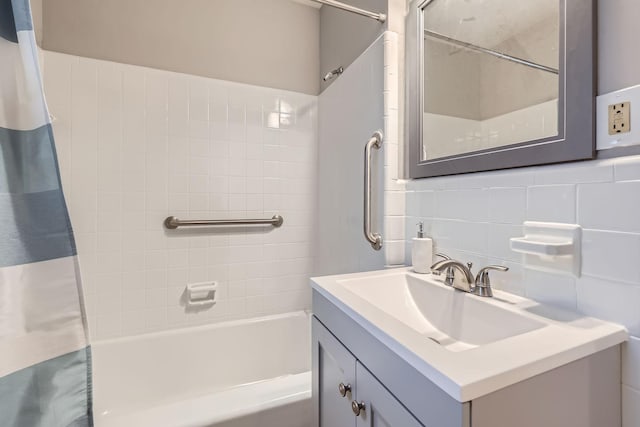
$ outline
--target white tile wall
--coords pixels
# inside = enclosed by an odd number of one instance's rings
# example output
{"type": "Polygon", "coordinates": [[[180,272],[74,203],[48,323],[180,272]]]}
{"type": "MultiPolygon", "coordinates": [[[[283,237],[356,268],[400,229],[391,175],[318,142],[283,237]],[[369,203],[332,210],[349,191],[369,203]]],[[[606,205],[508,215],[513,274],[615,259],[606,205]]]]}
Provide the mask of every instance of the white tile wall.
{"type": "Polygon", "coordinates": [[[404,193],[404,181],[399,179],[399,168],[400,138],[399,115],[401,95],[399,78],[400,58],[399,54],[400,38],[398,34],[392,31],[387,31],[383,34],[384,52],[384,85],[383,89],[384,103],[384,136],[384,201],[385,205],[383,235],[384,241],[385,263],[388,266],[402,265],[405,256],[404,239],[404,232],[400,233],[400,229],[404,230],[404,214],[405,210],[404,193]]]}
{"type": "Polygon", "coordinates": [[[575,223],[576,219],[576,185],[565,184],[563,185],[542,185],[531,186],[527,188],[527,218],[531,220],[546,222],[575,223]]]}
{"type": "MultiPolygon", "coordinates": [[[[640,156],[611,160],[601,160],[565,165],[548,166],[409,181],[407,185],[406,204],[407,209],[406,228],[407,239],[413,237],[415,222],[422,220],[433,237],[437,249],[458,258],[482,264],[497,263],[511,267],[506,274],[494,274],[492,280],[494,286],[538,300],[625,325],[633,336],[623,350],[623,397],[624,427],[640,427],[640,353],[640,225],[640,156]],[[526,269],[522,256],[509,250],[508,239],[521,234],[523,220],[576,222],[583,227],[583,260],[582,277],[577,279],[526,269]]],[[[406,258],[410,260],[410,247],[407,242],[406,258]]]]}
{"type": "Polygon", "coordinates": [[[629,342],[625,344],[626,348],[623,353],[622,362],[622,367],[623,375],[629,387],[632,387],[640,391],[640,363],[637,362],[640,360],[640,339],[632,337],[629,342]]]}
{"type": "Polygon", "coordinates": [[[311,301],[307,284],[313,257],[311,241],[314,226],[317,97],[47,52],[43,53],[45,90],[52,115],[63,181],[77,240],[92,337],[100,339],[190,325],[308,308],[311,301]],[[161,221],[170,214],[183,218],[267,217],[277,213],[285,217],[283,228],[261,230],[237,229],[164,231],[161,221]],[[186,283],[219,280],[219,302],[208,310],[192,311],[185,307],[183,293],[186,283]]]}
{"type": "Polygon", "coordinates": [[[635,427],[640,425],[640,405],[637,403],[640,402],[640,392],[630,387],[623,385],[622,390],[623,421],[623,427],[635,427]]]}
{"type": "Polygon", "coordinates": [[[527,205],[526,192],[524,188],[490,188],[488,195],[488,209],[489,215],[488,220],[493,223],[504,224],[516,224],[521,225],[525,217],[527,209],[527,205]]]}
{"type": "Polygon", "coordinates": [[[578,186],[578,222],[586,228],[623,231],[624,232],[640,232],[640,224],[638,212],[640,211],[640,181],[628,181],[624,182],[584,184],[578,186]]]}

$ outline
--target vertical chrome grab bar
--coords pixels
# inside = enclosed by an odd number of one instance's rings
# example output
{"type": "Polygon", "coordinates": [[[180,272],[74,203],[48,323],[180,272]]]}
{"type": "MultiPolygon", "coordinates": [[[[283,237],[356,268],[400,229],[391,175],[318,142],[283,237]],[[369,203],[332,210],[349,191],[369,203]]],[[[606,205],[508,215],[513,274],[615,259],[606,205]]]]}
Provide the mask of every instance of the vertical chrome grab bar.
{"type": "Polygon", "coordinates": [[[381,149],[382,145],[383,136],[381,131],[376,131],[369,140],[365,146],[364,167],[364,233],[365,237],[375,251],[382,249],[382,236],[378,233],[371,232],[371,218],[372,214],[371,199],[372,192],[371,185],[371,148],[381,149]]]}

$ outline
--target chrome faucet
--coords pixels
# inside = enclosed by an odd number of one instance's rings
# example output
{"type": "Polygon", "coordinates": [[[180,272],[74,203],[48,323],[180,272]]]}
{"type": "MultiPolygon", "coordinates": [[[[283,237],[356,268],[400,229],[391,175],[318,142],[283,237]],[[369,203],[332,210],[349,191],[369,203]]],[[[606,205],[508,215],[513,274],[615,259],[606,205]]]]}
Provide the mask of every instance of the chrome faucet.
{"type": "MultiPolygon", "coordinates": [[[[435,253],[434,256],[443,258],[443,260],[450,260],[453,259],[449,256],[443,253],[435,253]]],[[[433,270],[433,266],[429,269],[431,269],[431,273],[438,276],[442,274],[442,272],[440,271],[433,270]]],[[[450,267],[446,270],[447,277],[454,274],[452,268],[450,267]]]]}
{"type": "Polygon", "coordinates": [[[442,273],[446,268],[447,274],[444,283],[447,285],[466,292],[472,292],[475,283],[473,275],[471,272],[471,265],[465,265],[459,261],[452,259],[444,259],[444,260],[437,262],[430,267],[433,272],[442,273]],[[461,280],[456,280],[457,276],[455,273],[456,270],[463,274],[461,280]]]}
{"type": "Polygon", "coordinates": [[[446,273],[445,284],[459,290],[483,297],[492,297],[493,293],[491,287],[489,275],[489,270],[508,271],[508,267],[492,265],[482,268],[474,279],[473,273],[471,271],[472,263],[465,265],[459,261],[451,259],[445,259],[430,266],[433,273],[440,274],[446,269],[446,273]],[[461,277],[455,273],[457,271],[461,273],[461,277]]]}

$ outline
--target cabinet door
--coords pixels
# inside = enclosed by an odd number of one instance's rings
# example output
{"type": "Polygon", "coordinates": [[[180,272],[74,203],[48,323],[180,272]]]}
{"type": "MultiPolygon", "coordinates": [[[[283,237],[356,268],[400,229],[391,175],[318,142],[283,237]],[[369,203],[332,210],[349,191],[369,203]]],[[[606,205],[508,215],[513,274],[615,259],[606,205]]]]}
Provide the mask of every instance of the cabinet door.
{"type": "Polygon", "coordinates": [[[351,402],[355,395],[356,359],[314,316],[312,322],[312,341],[313,345],[312,354],[313,361],[312,374],[313,382],[312,389],[314,413],[313,418],[315,427],[355,427],[356,421],[351,408],[351,402]],[[346,393],[343,397],[341,392],[346,393]]]}
{"type": "Polygon", "coordinates": [[[355,405],[360,405],[360,411],[356,418],[357,422],[357,427],[423,427],[403,405],[361,364],[357,362],[357,371],[356,375],[357,381],[356,399],[354,402],[354,412],[359,408],[355,405]]]}

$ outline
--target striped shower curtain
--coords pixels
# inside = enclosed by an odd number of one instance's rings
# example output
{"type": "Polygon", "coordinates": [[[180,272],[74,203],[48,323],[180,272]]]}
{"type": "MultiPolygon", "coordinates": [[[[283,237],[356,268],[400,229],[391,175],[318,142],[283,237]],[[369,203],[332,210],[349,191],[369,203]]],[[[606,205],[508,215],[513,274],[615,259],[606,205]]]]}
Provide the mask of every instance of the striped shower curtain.
{"type": "Polygon", "coordinates": [[[91,414],[90,357],[74,239],[62,191],[51,126],[42,88],[38,62],[38,55],[32,24],[29,0],[0,0],[0,427],[76,427],[92,425],[91,414]]]}

